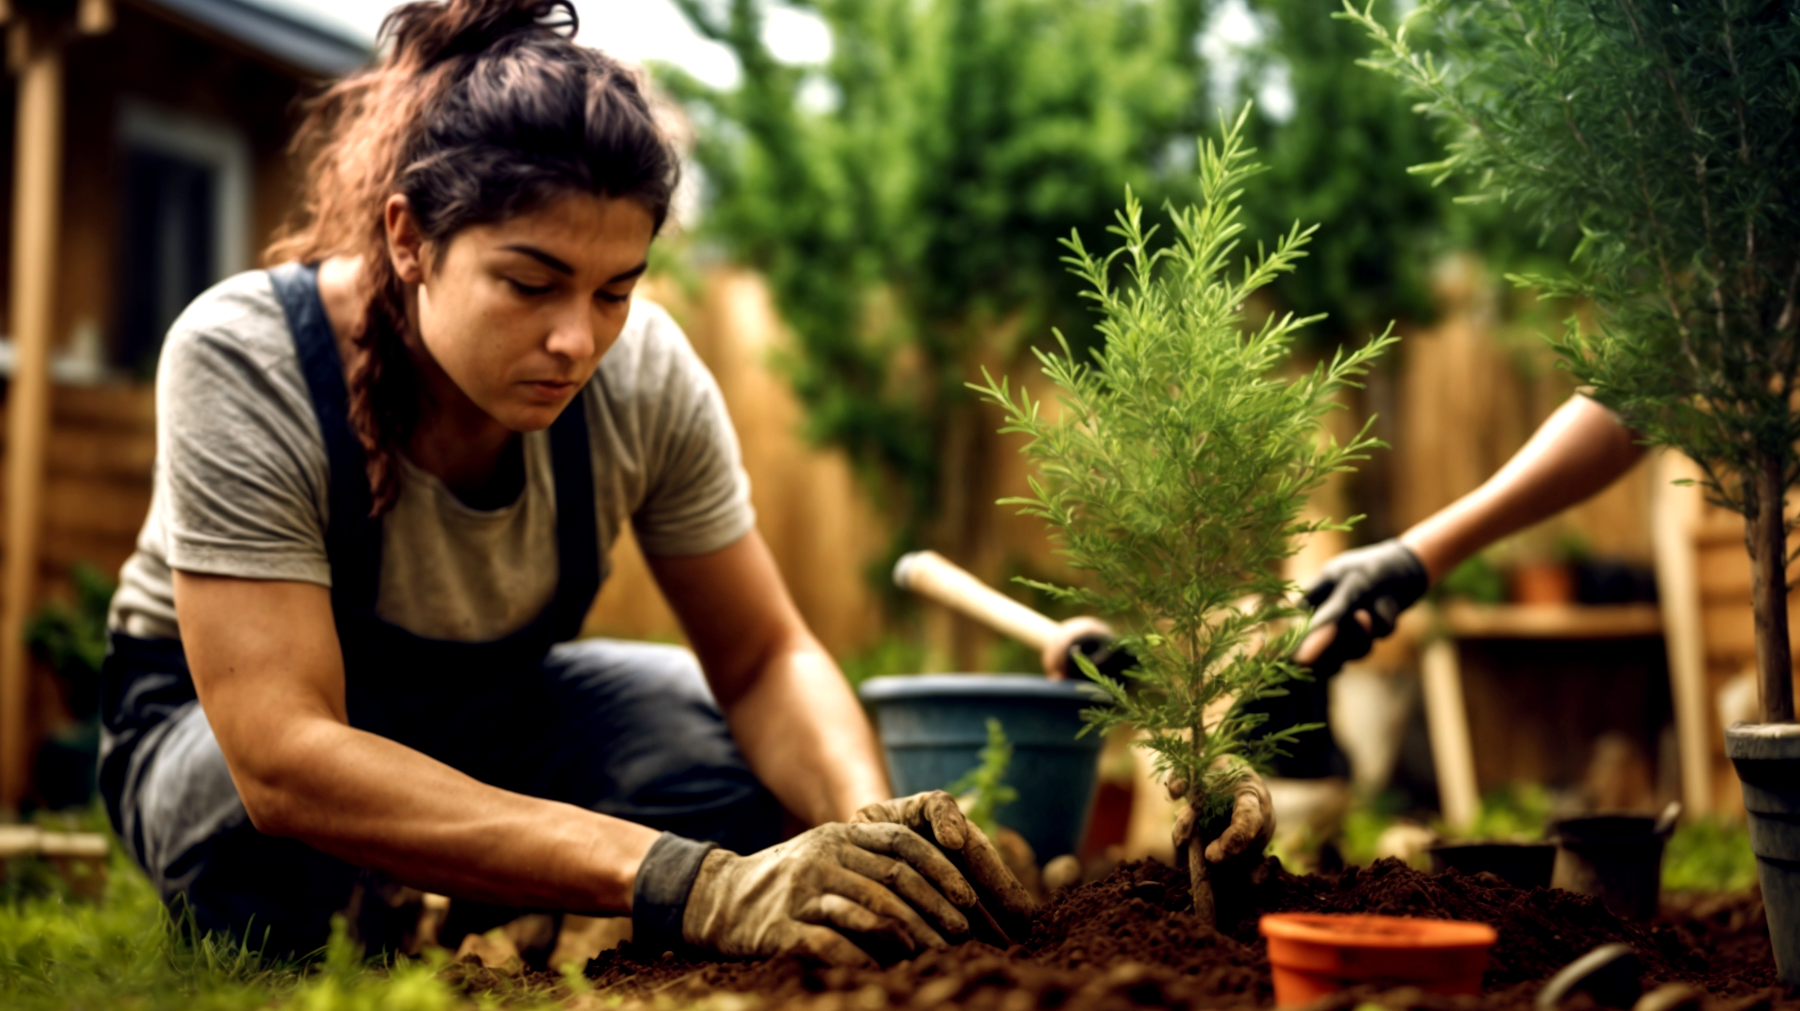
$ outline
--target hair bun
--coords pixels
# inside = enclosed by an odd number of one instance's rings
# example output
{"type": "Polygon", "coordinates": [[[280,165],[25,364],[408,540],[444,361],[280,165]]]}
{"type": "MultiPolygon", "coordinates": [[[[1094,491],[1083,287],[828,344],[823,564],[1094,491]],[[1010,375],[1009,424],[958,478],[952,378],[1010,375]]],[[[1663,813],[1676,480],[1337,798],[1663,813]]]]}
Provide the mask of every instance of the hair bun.
{"type": "Polygon", "coordinates": [[[504,39],[524,33],[552,32],[571,39],[579,28],[579,17],[571,0],[416,0],[393,9],[383,20],[378,36],[381,45],[390,45],[390,64],[421,71],[449,59],[485,51],[504,39]]]}

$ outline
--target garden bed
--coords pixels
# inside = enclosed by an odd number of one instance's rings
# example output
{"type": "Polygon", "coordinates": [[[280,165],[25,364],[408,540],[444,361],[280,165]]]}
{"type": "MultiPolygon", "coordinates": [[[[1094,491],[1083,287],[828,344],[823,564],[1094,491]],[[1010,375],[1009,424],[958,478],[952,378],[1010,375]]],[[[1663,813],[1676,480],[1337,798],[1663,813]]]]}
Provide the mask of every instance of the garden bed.
{"type": "MultiPolygon", "coordinates": [[[[1272,911],[1358,912],[1473,920],[1489,923],[1500,932],[1480,997],[1436,997],[1400,990],[1381,995],[1378,1003],[1397,1009],[1416,1007],[1490,1011],[1530,1008],[1540,984],[1568,962],[1606,941],[1625,941],[1638,950],[1648,966],[1645,985],[1668,981],[1690,982],[1712,995],[1707,1011],[1800,1010],[1800,993],[1777,988],[1760,901],[1752,894],[1678,900],[1652,925],[1623,922],[1591,899],[1559,891],[1514,889],[1489,876],[1427,875],[1390,860],[1337,875],[1293,876],[1268,859],[1234,892],[1220,893],[1220,933],[1201,928],[1190,912],[1184,874],[1152,861],[1123,865],[1103,880],[1067,891],[1043,907],[1028,941],[1004,951],[974,942],[881,969],[816,968],[787,959],[760,963],[718,963],[651,957],[627,947],[605,953],[587,967],[598,992],[631,1000],[706,1002],[740,1011],[768,1005],[861,1011],[948,1006],[1025,1011],[1030,1008],[1093,1009],[1133,1007],[1267,1008],[1273,1004],[1269,969],[1256,917],[1272,911]]],[[[1350,1009],[1374,994],[1349,992],[1326,1006],[1350,1009]]]]}

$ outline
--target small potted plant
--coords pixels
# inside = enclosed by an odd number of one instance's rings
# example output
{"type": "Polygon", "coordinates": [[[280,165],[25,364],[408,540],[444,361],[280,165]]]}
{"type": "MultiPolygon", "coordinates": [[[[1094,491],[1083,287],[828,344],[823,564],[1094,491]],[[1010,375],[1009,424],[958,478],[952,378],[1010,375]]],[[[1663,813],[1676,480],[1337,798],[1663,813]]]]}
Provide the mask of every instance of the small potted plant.
{"type": "Polygon", "coordinates": [[[1241,142],[1242,115],[1221,139],[1200,148],[1199,205],[1170,209],[1173,237],[1159,246],[1131,192],[1113,230],[1123,243],[1107,255],[1091,255],[1078,234],[1065,241],[1071,271],[1085,281],[1099,314],[1104,347],[1080,356],[1058,332],[1059,350],[1037,355],[1061,402],[1056,412],[991,376],[976,391],[1006,411],[1006,431],[1024,434],[1036,471],[1028,498],[1003,500],[1047,521],[1068,564],[1090,578],[1076,585],[1031,584],[1083,610],[1112,617],[1139,666],[1122,679],[1105,676],[1084,657],[1077,662],[1110,699],[1086,714],[1095,729],[1127,724],[1142,732],[1159,774],[1188,803],[1194,831],[1184,851],[1196,913],[1210,923],[1215,909],[1204,856],[1208,825],[1227,812],[1246,773],[1307,727],[1286,727],[1253,741],[1248,734],[1263,718],[1230,704],[1283,694],[1282,684],[1300,673],[1289,660],[1301,629],[1293,586],[1280,575],[1282,560],[1297,552],[1303,535],[1345,524],[1302,516],[1308,494],[1377,445],[1365,428],[1345,444],[1321,437],[1323,416],[1394,339],[1386,334],[1307,371],[1290,361],[1291,342],[1310,320],[1275,315],[1255,326],[1244,318],[1247,299],[1300,260],[1312,232],[1295,226],[1268,251],[1259,246],[1237,271],[1240,187],[1257,171],[1241,142]]]}
{"type": "Polygon", "coordinates": [[[1800,725],[1794,722],[1792,651],[1788,625],[1790,493],[1800,476],[1800,277],[1800,76],[1794,74],[1800,27],[1790,4],[1559,3],[1554,0],[1423,0],[1397,32],[1346,2],[1344,16],[1362,23],[1377,44],[1370,65],[1394,75],[1419,93],[1421,110],[1445,124],[1450,156],[1420,170],[1441,178],[1461,172],[1480,180],[1482,197],[1513,203],[1534,213],[1546,228],[1575,224],[1583,236],[1567,274],[1515,279],[1592,306],[1591,324],[1573,318],[1557,346],[1572,374],[1648,443],[1678,448],[1700,464],[1707,498],[1744,516],[1750,561],[1762,723],[1732,727],[1725,742],[1743,783],[1779,975],[1788,984],[1800,984],[1800,725]],[[1430,43],[1415,44],[1428,25],[1430,43]]]}

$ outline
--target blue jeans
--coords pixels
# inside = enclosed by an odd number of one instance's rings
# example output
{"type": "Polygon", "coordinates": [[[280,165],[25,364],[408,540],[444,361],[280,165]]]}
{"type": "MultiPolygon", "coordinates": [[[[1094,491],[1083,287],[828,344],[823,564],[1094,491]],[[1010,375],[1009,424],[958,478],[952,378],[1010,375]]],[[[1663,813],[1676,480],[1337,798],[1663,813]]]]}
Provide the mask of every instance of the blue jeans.
{"type": "MultiPolygon", "coordinates": [[[[782,808],[751,773],[730,734],[692,654],[678,647],[589,639],[554,647],[536,670],[494,673],[499,690],[476,699],[420,699],[419,718],[431,724],[429,755],[487,784],[527,795],[561,801],[746,853],[780,841],[782,808]]],[[[331,917],[365,894],[371,874],[295,840],[263,835],[251,825],[206,717],[196,700],[163,707],[151,720],[133,719],[131,692],[113,692],[102,759],[102,789],[122,841],[173,910],[191,912],[197,929],[225,933],[273,955],[306,954],[326,942],[331,917]],[[114,733],[135,723],[135,733],[114,733]]],[[[118,638],[108,662],[112,683],[131,684],[135,675],[185,674],[152,668],[172,666],[179,646],[118,638]]],[[[456,916],[473,929],[486,929],[522,911],[490,909],[485,927],[456,916]]],[[[393,945],[398,937],[364,937],[371,948],[393,945]]]]}

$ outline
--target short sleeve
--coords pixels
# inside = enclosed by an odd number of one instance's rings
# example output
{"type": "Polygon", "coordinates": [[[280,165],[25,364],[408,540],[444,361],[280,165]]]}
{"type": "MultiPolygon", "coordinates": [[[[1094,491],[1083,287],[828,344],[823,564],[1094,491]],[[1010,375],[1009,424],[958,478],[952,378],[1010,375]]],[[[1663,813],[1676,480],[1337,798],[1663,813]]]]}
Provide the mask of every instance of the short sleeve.
{"type": "Polygon", "coordinates": [[[158,380],[158,488],[166,534],[166,560],[171,569],[248,578],[303,581],[330,586],[330,569],[324,539],[328,470],[318,426],[284,319],[272,293],[243,292],[197,301],[171,331],[160,362],[158,380]]]}
{"type": "Polygon", "coordinates": [[[674,321],[660,308],[651,307],[645,335],[649,347],[643,360],[651,374],[641,377],[660,388],[639,391],[645,401],[657,404],[645,466],[645,496],[632,515],[633,529],[644,552],[653,556],[693,556],[720,550],[740,540],[756,525],[748,477],[743,468],[739,444],[720,388],[674,321]]]}

